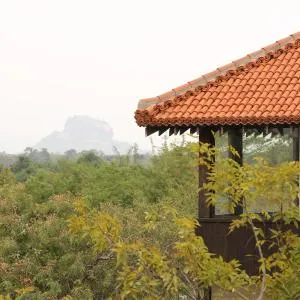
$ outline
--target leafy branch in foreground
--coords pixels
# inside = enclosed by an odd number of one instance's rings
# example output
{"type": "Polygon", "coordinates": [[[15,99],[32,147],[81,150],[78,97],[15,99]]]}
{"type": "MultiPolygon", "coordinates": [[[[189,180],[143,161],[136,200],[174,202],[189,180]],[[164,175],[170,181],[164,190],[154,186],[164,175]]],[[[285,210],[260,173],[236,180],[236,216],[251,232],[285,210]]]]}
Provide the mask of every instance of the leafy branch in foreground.
{"type": "Polygon", "coordinates": [[[77,202],[76,207],[77,215],[72,217],[69,221],[70,232],[74,234],[81,234],[82,238],[92,243],[98,257],[109,257],[115,261],[117,272],[117,278],[118,284],[115,291],[115,296],[124,299],[172,299],[181,295],[191,299],[198,299],[204,297],[204,293],[207,288],[213,285],[225,291],[233,293],[249,287],[252,283],[250,278],[245,272],[241,270],[238,262],[234,260],[226,263],[222,258],[209,253],[202,238],[195,235],[195,226],[199,226],[194,219],[181,217],[173,208],[163,207],[146,213],[146,221],[145,226],[151,236],[156,230],[160,230],[160,221],[166,226],[174,227],[174,233],[176,237],[168,247],[164,249],[149,244],[147,236],[143,239],[130,242],[122,239],[122,233],[116,219],[98,211],[89,211],[77,202]]]}
{"type": "Polygon", "coordinates": [[[0,292],[4,299],[93,299],[150,299],[202,299],[206,288],[210,286],[224,298],[224,293],[229,293],[228,298],[253,299],[251,292],[256,290],[266,299],[298,299],[300,292],[300,245],[299,237],[286,228],[295,228],[299,222],[299,209],[294,202],[299,191],[298,184],[299,165],[295,163],[285,163],[274,167],[261,159],[256,159],[254,164],[241,167],[232,160],[220,159],[218,150],[205,145],[201,150],[203,154],[210,151],[203,163],[208,163],[216,157],[215,163],[209,165],[210,181],[205,187],[209,204],[216,205],[216,210],[221,208],[228,213],[233,212],[236,205],[242,205],[244,212],[233,221],[230,230],[241,230],[241,226],[249,228],[257,238],[257,248],[261,247],[260,272],[258,276],[249,276],[242,271],[238,261],[228,262],[209,252],[202,238],[195,236],[195,227],[200,225],[192,218],[181,217],[194,213],[197,196],[197,169],[198,145],[175,147],[163,150],[145,163],[117,162],[59,161],[55,164],[26,166],[26,174],[17,172],[22,180],[6,169],[0,169],[0,292]],[[272,231],[268,233],[262,228],[265,221],[274,223],[272,231]],[[190,148],[195,148],[195,153],[190,153],[190,148]]]}
{"type": "MultiPolygon", "coordinates": [[[[232,215],[238,205],[242,207],[243,213],[234,219],[231,224],[229,233],[242,227],[248,227],[252,232],[255,242],[259,259],[259,275],[257,284],[260,288],[256,300],[262,300],[266,295],[272,299],[294,299],[299,296],[300,282],[290,274],[299,274],[300,264],[299,258],[300,254],[299,247],[300,237],[293,233],[299,227],[300,219],[300,212],[296,200],[300,192],[298,179],[300,172],[299,162],[286,162],[273,166],[261,158],[256,158],[254,165],[246,164],[241,166],[232,159],[223,159],[218,156],[218,150],[201,144],[199,150],[204,149],[209,153],[200,163],[206,166],[209,170],[209,180],[203,188],[208,196],[207,204],[221,206],[232,215]],[[267,237],[270,233],[263,229],[265,221],[273,224],[278,230],[273,230],[273,236],[267,237]]],[[[235,155],[235,151],[231,149],[235,155]]]]}
{"type": "Polygon", "coordinates": [[[170,229],[174,234],[167,247],[162,247],[151,240],[147,234],[138,239],[129,241],[123,238],[121,227],[118,221],[96,211],[77,210],[77,217],[72,217],[73,229],[77,221],[85,239],[87,235],[93,244],[96,252],[101,256],[106,255],[104,251],[109,251],[111,257],[115,260],[118,284],[113,294],[123,299],[173,299],[180,296],[184,296],[188,299],[204,299],[205,290],[212,286],[218,289],[219,293],[225,292],[230,293],[232,297],[243,299],[250,299],[252,290],[257,292],[256,299],[260,300],[267,296],[273,299],[293,299],[299,295],[299,282],[294,276],[298,276],[300,267],[299,252],[299,237],[292,232],[285,229],[285,225],[292,224],[296,227],[300,220],[298,208],[295,201],[299,191],[298,181],[299,165],[295,163],[285,163],[275,166],[270,166],[265,160],[257,159],[255,165],[248,165],[240,166],[230,159],[213,159],[218,153],[216,149],[211,148],[206,145],[201,145],[203,153],[208,153],[200,163],[205,164],[210,172],[209,181],[204,187],[208,196],[208,205],[224,204],[224,198],[228,200],[226,204],[229,211],[233,212],[236,205],[242,205],[243,213],[233,221],[229,231],[238,230],[242,227],[248,227],[252,230],[260,262],[259,276],[248,276],[241,268],[239,262],[235,260],[226,263],[222,258],[209,252],[202,238],[195,235],[195,227],[200,225],[193,219],[181,217],[174,208],[159,205],[146,213],[144,228],[151,234],[156,235],[158,231],[170,229]],[[267,238],[265,232],[260,225],[265,221],[283,224],[277,231],[273,230],[273,235],[267,238]],[[271,214],[266,208],[265,202],[278,210],[271,214]],[[273,252],[267,251],[266,244],[273,248],[273,252]],[[114,230],[113,226],[119,229],[114,230]]]}

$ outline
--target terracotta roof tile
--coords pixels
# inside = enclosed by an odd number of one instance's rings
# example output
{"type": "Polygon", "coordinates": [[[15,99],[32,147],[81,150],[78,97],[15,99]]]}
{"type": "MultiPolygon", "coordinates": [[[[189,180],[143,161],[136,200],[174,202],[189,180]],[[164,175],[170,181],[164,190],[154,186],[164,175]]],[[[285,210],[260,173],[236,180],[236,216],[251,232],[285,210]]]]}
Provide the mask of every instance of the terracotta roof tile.
{"type": "Polygon", "coordinates": [[[205,124],[210,125],[223,125],[238,124],[242,125],[253,124],[289,124],[300,123],[300,32],[288,37],[234,62],[220,68],[199,78],[157,97],[141,100],[135,115],[137,123],[141,126],[156,125],[162,125],[171,126],[184,124],[189,125],[205,124]]]}

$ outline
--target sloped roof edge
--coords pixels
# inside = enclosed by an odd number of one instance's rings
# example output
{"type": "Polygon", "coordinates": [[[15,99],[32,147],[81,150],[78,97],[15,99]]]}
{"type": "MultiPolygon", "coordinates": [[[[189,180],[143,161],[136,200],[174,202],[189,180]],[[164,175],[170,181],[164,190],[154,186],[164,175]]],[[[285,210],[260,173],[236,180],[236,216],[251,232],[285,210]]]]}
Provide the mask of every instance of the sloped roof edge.
{"type": "Polygon", "coordinates": [[[293,34],[286,38],[279,40],[274,43],[267,46],[257,51],[251,53],[247,55],[228,64],[218,68],[214,71],[205,74],[198,78],[188,82],[185,84],[155,97],[142,99],[138,103],[138,110],[144,110],[153,105],[155,105],[171,99],[184,94],[186,92],[200,86],[205,86],[206,84],[215,80],[220,76],[225,75],[229,71],[236,69],[241,66],[245,66],[247,64],[255,61],[266,56],[271,52],[274,52],[282,48],[286,45],[300,38],[300,32],[296,32],[298,33],[293,34]]]}
{"type": "Polygon", "coordinates": [[[300,31],[284,39],[282,39],[274,43],[233,62],[229,64],[219,68],[215,71],[206,74],[196,79],[159,96],[146,99],[139,100],[138,108],[135,113],[135,116],[138,126],[159,125],[154,119],[155,115],[160,111],[168,107],[172,106],[195,93],[208,90],[211,86],[215,86],[224,81],[226,81],[238,74],[246,72],[272,59],[277,59],[275,58],[292,48],[298,48],[300,45],[300,31]]]}

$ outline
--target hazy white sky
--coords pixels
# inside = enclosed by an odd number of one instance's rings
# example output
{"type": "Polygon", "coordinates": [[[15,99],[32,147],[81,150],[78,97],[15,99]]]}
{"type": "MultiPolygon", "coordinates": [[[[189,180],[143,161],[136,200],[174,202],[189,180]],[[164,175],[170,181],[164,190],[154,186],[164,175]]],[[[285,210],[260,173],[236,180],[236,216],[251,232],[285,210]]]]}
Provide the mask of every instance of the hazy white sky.
{"type": "Polygon", "coordinates": [[[96,1],[84,0],[19,0],[0,0],[0,91],[1,107],[0,130],[0,151],[16,152],[21,151],[28,145],[33,145],[42,137],[55,130],[61,130],[67,118],[74,115],[87,115],[105,120],[114,128],[115,138],[132,142],[137,141],[143,149],[148,146],[149,140],[144,137],[144,130],[136,125],[133,116],[138,100],[142,98],[155,96],[213,70],[238,58],[300,30],[299,12],[300,8],[300,0],[217,0],[178,0],[100,0],[96,1]]]}

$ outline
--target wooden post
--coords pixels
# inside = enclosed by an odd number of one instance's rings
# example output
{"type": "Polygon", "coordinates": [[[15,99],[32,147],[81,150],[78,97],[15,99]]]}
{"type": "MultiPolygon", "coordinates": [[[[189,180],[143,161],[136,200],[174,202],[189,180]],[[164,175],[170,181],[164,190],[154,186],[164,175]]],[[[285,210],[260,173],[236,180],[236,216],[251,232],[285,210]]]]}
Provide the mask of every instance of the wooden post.
{"type": "MultiPolygon", "coordinates": [[[[210,206],[208,207],[206,203],[207,197],[206,199],[205,191],[201,190],[203,191],[199,191],[198,200],[198,219],[201,220],[201,218],[213,218],[215,213],[215,211],[214,207],[210,206]]],[[[213,148],[215,145],[215,141],[213,133],[210,127],[200,127],[198,128],[199,140],[199,144],[202,143],[206,143],[212,146],[213,148]]],[[[208,170],[206,166],[200,165],[199,166],[199,188],[203,187],[203,186],[207,181],[208,174],[208,170]]],[[[211,300],[212,298],[212,290],[213,289],[209,288],[205,291],[204,300],[211,300]]],[[[200,157],[201,153],[199,151],[199,159],[200,157]]],[[[200,296],[197,297],[200,299],[200,296]]]]}
{"type": "MultiPolygon", "coordinates": [[[[234,127],[230,127],[228,131],[228,145],[232,147],[238,152],[239,156],[234,156],[231,152],[229,149],[228,156],[229,158],[235,161],[240,165],[242,166],[243,164],[243,130],[241,126],[236,126],[234,127]]],[[[235,209],[234,214],[237,215],[241,214],[243,212],[243,208],[241,204],[235,207],[235,209]]]]}
{"type": "Polygon", "coordinates": [[[239,156],[240,157],[234,156],[229,150],[228,156],[235,161],[240,165],[243,165],[243,132],[241,127],[232,127],[228,129],[228,145],[232,147],[238,152],[239,156]]]}
{"type": "MultiPolygon", "coordinates": [[[[198,218],[212,218],[214,215],[214,207],[208,207],[207,208],[205,191],[201,190],[203,191],[199,191],[198,210],[198,218]]],[[[199,127],[199,143],[207,143],[211,145],[211,146],[215,146],[215,141],[214,136],[211,130],[211,128],[207,127],[199,127]]],[[[202,165],[199,165],[199,188],[203,187],[203,185],[207,182],[207,178],[208,172],[207,167],[202,165]]],[[[199,152],[199,159],[201,154],[199,152]]]]}
{"type": "MultiPolygon", "coordinates": [[[[299,162],[300,160],[300,153],[299,149],[300,141],[300,130],[299,126],[298,126],[293,129],[293,161],[299,162]]],[[[300,207],[300,202],[299,195],[296,200],[297,205],[300,207]]],[[[300,179],[298,179],[299,183],[300,185],[300,179]]]]}

